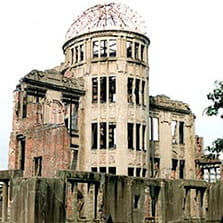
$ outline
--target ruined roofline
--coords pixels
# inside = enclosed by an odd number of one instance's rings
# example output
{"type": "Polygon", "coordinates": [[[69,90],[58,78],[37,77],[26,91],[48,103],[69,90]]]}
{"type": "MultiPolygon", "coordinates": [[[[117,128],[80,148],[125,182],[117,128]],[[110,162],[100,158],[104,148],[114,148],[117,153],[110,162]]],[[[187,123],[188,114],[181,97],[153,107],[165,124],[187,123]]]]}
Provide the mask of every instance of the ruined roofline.
{"type": "Polygon", "coordinates": [[[34,87],[34,88],[38,87],[44,89],[53,89],[62,91],[71,92],[75,93],[79,95],[83,95],[84,93],[84,84],[82,79],[80,78],[70,78],[64,77],[61,73],[54,70],[45,71],[33,70],[31,72],[26,75],[20,80],[20,84],[23,83],[29,84],[31,88],[34,87]]]}
{"type": "Polygon", "coordinates": [[[154,96],[150,96],[149,101],[151,110],[152,109],[156,109],[163,110],[167,111],[180,113],[187,114],[193,114],[188,104],[181,101],[173,100],[169,97],[165,95],[158,95],[154,96]]]}

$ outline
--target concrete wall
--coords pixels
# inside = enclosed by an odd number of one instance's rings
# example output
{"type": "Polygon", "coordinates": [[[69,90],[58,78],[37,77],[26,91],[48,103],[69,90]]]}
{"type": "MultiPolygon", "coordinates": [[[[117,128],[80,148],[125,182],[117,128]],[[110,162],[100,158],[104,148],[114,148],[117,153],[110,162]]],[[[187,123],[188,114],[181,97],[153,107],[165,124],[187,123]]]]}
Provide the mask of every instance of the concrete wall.
{"type": "MultiPolygon", "coordinates": [[[[10,193],[8,202],[9,214],[10,218],[7,222],[16,223],[34,223],[45,222],[49,223],[82,222],[104,222],[125,223],[158,222],[162,223],[167,222],[222,222],[223,213],[223,184],[209,184],[203,181],[181,180],[165,180],[109,175],[85,172],[62,171],[58,171],[56,178],[34,178],[12,177],[11,173],[8,174],[9,189],[10,193]],[[69,194],[69,186],[71,190],[69,194]]],[[[5,182],[5,173],[0,173],[0,181],[5,182]]]]}

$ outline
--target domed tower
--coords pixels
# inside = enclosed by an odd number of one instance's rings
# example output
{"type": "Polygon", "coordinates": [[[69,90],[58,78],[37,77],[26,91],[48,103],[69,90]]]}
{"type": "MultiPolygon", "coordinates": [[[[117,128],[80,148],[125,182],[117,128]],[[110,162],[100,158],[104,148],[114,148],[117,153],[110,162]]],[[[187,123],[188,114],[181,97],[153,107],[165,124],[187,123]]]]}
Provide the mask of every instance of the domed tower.
{"type": "Polygon", "coordinates": [[[139,15],[129,8],[123,5],[114,3],[97,5],[86,10],[76,19],[70,27],[66,35],[66,40],[63,49],[65,55],[64,74],[67,77],[83,78],[86,93],[81,100],[79,110],[79,119],[80,145],[78,151],[78,159],[77,170],[84,171],[93,171],[133,176],[146,176],[148,172],[148,164],[149,158],[147,130],[148,130],[148,111],[149,107],[148,100],[148,73],[149,69],[148,60],[148,49],[150,41],[145,34],[145,28],[144,23],[139,15]]]}

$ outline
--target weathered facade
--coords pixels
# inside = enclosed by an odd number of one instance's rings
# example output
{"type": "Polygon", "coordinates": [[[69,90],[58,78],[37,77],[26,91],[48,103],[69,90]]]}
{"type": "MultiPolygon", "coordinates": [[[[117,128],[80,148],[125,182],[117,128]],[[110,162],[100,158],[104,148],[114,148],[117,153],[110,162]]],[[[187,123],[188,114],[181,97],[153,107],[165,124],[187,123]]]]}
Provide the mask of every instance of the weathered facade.
{"type": "Polygon", "coordinates": [[[79,132],[77,126],[78,121],[79,99],[84,93],[83,88],[83,81],[79,79],[70,79],[65,77],[56,70],[50,70],[44,72],[33,70],[21,80],[14,93],[13,127],[10,139],[9,158],[9,169],[20,169],[24,171],[24,176],[42,176],[49,177],[55,175],[57,169],[76,169],[79,143],[79,132]]]}
{"type": "Polygon", "coordinates": [[[155,177],[169,179],[195,179],[195,165],[194,161],[195,151],[195,116],[189,108],[188,104],[178,101],[172,100],[168,97],[163,95],[159,95],[154,97],[150,96],[150,111],[149,115],[150,121],[150,148],[151,156],[153,167],[153,176],[155,177]]]}
{"type": "Polygon", "coordinates": [[[220,222],[222,218],[222,184],[208,184],[203,181],[195,181],[195,158],[197,146],[195,140],[195,116],[186,104],[161,95],[149,98],[149,64],[148,49],[150,41],[145,34],[142,19],[130,9],[119,4],[112,4],[97,5],[85,11],[69,28],[63,48],[65,59],[63,64],[53,69],[44,71],[33,70],[22,78],[14,93],[13,123],[9,149],[9,171],[0,171],[0,195],[1,222],[24,223],[45,222],[49,223],[82,222],[132,223],[149,222],[220,222]]]}

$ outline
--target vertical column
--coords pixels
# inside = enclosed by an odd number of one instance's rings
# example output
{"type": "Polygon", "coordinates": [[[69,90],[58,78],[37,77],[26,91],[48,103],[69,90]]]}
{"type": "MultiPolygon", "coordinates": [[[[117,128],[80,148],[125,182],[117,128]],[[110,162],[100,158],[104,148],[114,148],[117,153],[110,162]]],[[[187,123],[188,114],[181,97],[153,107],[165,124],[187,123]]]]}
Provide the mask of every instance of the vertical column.
{"type": "Polygon", "coordinates": [[[3,190],[2,199],[3,197],[2,204],[2,222],[3,222],[7,221],[8,217],[8,182],[6,181],[7,182],[3,182],[3,190]]]}
{"type": "Polygon", "coordinates": [[[189,218],[191,215],[190,209],[191,205],[191,203],[190,205],[191,201],[190,197],[191,199],[190,195],[191,197],[190,193],[190,189],[187,189],[186,187],[185,202],[185,217],[189,218]]]}

